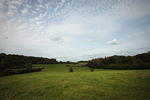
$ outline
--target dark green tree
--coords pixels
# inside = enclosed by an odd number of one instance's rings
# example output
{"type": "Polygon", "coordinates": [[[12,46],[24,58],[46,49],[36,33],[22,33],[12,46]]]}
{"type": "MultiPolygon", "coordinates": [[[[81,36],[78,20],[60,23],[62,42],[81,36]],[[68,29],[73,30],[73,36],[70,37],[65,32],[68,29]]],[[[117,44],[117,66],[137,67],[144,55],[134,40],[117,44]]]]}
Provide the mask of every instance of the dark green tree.
{"type": "Polygon", "coordinates": [[[6,69],[10,68],[9,64],[6,62],[0,62],[0,71],[2,71],[6,69]]]}
{"type": "Polygon", "coordinates": [[[25,69],[28,71],[31,71],[32,67],[32,63],[28,63],[25,65],[25,69]]]}

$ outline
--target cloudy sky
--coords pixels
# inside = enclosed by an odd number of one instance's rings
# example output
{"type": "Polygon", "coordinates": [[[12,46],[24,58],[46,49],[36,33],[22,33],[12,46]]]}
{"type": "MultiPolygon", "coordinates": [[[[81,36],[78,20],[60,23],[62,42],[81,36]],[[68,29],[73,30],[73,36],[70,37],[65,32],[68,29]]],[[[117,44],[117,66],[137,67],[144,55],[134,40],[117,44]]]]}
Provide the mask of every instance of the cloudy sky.
{"type": "Polygon", "coordinates": [[[89,60],[95,58],[106,57],[114,55],[133,55],[150,51],[150,0],[0,0],[0,53],[12,54],[16,54],[30,56],[44,57],[51,58],[55,58],[59,61],[70,61],[89,60]]]}

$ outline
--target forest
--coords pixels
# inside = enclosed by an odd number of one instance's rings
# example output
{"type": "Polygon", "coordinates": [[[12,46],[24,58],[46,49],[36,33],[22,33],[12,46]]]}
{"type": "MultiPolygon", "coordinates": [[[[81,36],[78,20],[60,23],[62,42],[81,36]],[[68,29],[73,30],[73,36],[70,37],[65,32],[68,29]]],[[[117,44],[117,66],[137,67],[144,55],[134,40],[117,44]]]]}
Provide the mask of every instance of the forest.
{"type": "Polygon", "coordinates": [[[108,57],[102,58],[97,58],[87,61],[79,61],[75,63],[76,62],[66,61],[67,62],[58,61],[54,58],[49,59],[49,58],[38,57],[28,56],[12,54],[8,54],[2,53],[0,55],[0,71],[2,71],[6,69],[16,69],[25,68],[25,65],[29,63],[34,64],[66,64],[73,63],[71,64],[83,63],[87,63],[87,66],[91,68],[92,69],[98,68],[105,69],[150,69],[150,52],[146,53],[138,54],[134,56],[120,56],[116,55],[108,57]]]}
{"type": "Polygon", "coordinates": [[[150,52],[146,53],[138,54],[134,56],[120,56],[116,55],[108,57],[102,58],[96,58],[88,61],[88,66],[92,69],[98,68],[105,69],[150,69],[150,52]]]}
{"type": "Polygon", "coordinates": [[[40,57],[26,56],[22,55],[8,54],[8,55],[4,53],[1,53],[0,56],[0,69],[1,71],[5,69],[11,68],[12,69],[19,68],[23,68],[26,66],[24,65],[28,63],[37,64],[55,64],[59,62],[55,60],[57,59],[51,58],[53,59],[51,59],[40,57]]]}

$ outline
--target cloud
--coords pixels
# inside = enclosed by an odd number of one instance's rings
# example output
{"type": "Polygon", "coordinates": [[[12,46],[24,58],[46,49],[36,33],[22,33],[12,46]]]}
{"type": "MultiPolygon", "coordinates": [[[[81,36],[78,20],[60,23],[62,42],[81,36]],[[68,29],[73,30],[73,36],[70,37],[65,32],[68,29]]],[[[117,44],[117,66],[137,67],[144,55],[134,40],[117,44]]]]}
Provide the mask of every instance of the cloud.
{"type": "Polygon", "coordinates": [[[82,55],[82,59],[83,58],[87,60],[90,60],[95,58],[99,58],[109,56],[111,54],[107,53],[90,53],[88,54],[82,55]]]}
{"type": "Polygon", "coordinates": [[[145,35],[150,33],[150,31],[147,27],[146,29],[148,30],[142,30],[144,31],[137,30],[133,32],[132,33],[132,34],[125,36],[128,38],[133,38],[145,35]]]}
{"type": "Polygon", "coordinates": [[[113,39],[113,40],[107,43],[108,44],[118,44],[118,41],[115,39],[113,39]]]}
{"type": "Polygon", "coordinates": [[[2,10],[6,10],[7,9],[7,14],[5,11],[6,16],[10,17],[14,17],[12,16],[16,15],[14,14],[18,12],[17,7],[11,4],[9,4],[7,8],[6,5],[4,8],[6,8],[2,10]]]}
{"type": "Polygon", "coordinates": [[[150,47],[141,47],[143,48],[138,48],[130,49],[123,51],[119,51],[115,52],[115,55],[124,55],[129,56],[130,54],[130,56],[142,53],[145,53],[149,51],[150,49],[150,47]]]}
{"type": "MultiPolygon", "coordinates": [[[[6,19],[7,17],[1,13],[0,15],[0,19],[6,19]]],[[[13,14],[12,13],[12,15],[13,15],[13,14]]]]}
{"type": "Polygon", "coordinates": [[[9,17],[13,17],[14,15],[15,14],[11,11],[9,11],[9,13],[8,11],[6,15],[9,17]]]}
{"type": "Polygon", "coordinates": [[[42,3],[44,1],[42,0],[38,0],[39,3],[42,3]]]}
{"type": "Polygon", "coordinates": [[[74,53],[74,51],[70,51],[70,53],[74,53]]]}
{"type": "Polygon", "coordinates": [[[95,31],[91,34],[98,34],[99,32],[100,31],[95,31]]]}
{"type": "Polygon", "coordinates": [[[44,22],[40,21],[35,23],[37,24],[35,25],[39,26],[44,22]]]}
{"type": "Polygon", "coordinates": [[[35,20],[33,19],[28,19],[32,22],[35,20]]]}
{"type": "Polygon", "coordinates": [[[44,6],[40,4],[41,5],[36,5],[38,4],[34,5],[39,8],[42,8],[44,6]]]}
{"type": "Polygon", "coordinates": [[[37,17],[35,17],[34,20],[36,20],[36,21],[40,19],[37,17]]]}
{"type": "Polygon", "coordinates": [[[26,6],[28,9],[32,7],[32,5],[31,7],[28,3],[26,6]]]}
{"type": "Polygon", "coordinates": [[[41,18],[41,19],[47,15],[47,13],[43,13],[45,14],[41,14],[40,13],[39,18],[41,18]]]}
{"type": "Polygon", "coordinates": [[[62,42],[62,40],[61,36],[56,36],[52,38],[51,37],[51,41],[56,41],[58,43],[62,42]]]}
{"type": "Polygon", "coordinates": [[[78,24],[74,23],[76,24],[72,23],[68,23],[67,21],[63,21],[65,22],[62,22],[58,24],[51,24],[53,25],[49,24],[47,27],[46,32],[50,34],[60,34],[61,32],[61,35],[69,36],[73,36],[78,35],[85,34],[87,33],[83,30],[86,30],[81,26],[83,25],[78,24]]]}
{"type": "Polygon", "coordinates": [[[13,0],[12,3],[13,4],[15,5],[19,5],[19,7],[22,3],[18,0],[13,0]]]}
{"type": "Polygon", "coordinates": [[[27,14],[28,13],[28,9],[27,8],[23,8],[25,9],[21,10],[22,14],[27,14]]]}
{"type": "MultiPolygon", "coordinates": [[[[107,55],[108,54],[99,54],[107,52],[113,54],[116,52],[122,51],[126,51],[126,48],[135,48],[145,46],[143,47],[149,46],[149,33],[150,29],[149,18],[150,13],[148,9],[150,4],[150,1],[129,1],[125,1],[121,0],[116,2],[116,1],[107,0],[103,1],[97,0],[84,0],[84,3],[80,0],[78,2],[69,0],[38,0],[38,2],[34,2],[31,0],[0,0],[0,41],[1,39],[0,47],[11,53],[12,52],[20,53],[37,56],[44,56],[46,51],[49,58],[53,54],[57,54],[61,57],[67,57],[62,60],[70,59],[69,60],[77,58],[76,61],[80,59],[90,59],[107,55]],[[121,45],[111,46],[104,45],[105,43],[110,44],[118,44],[118,40],[121,45]],[[62,42],[62,46],[55,46],[62,42]],[[85,54],[85,57],[80,56],[85,54]],[[32,53],[28,51],[31,49],[32,53]],[[9,36],[9,39],[5,38],[9,36]],[[82,49],[86,47],[88,49],[82,49]],[[111,39],[115,39],[111,41],[111,39]],[[35,54],[35,50],[37,51],[35,54]],[[72,52],[75,51],[75,53],[72,52]]],[[[132,50],[127,51],[131,54],[132,50]]],[[[140,52],[144,50],[142,49],[140,52]]]]}
{"type": "Polygon", "coordinates": [[[81,42],[85,43],[90,43],[94,41],[92,40],[85,40],[81,42]]]}
{"type": "Polygon", "coordinates": [[[4,7],[3,3],[0,2],[0,10],[3,9],[4,9],[4,7]]]}
{"type": "Polygon", "coordinates": [[[65,0],[61,0],[61,8],[65,2],[65,0]]]}
{"type": "Polygon", "coordinates": [[[9,9],[17,9],[17,7],[13,5],[9,5],[9,9]]]}
{"type": "Polygon", "coordinates": [[[129,36],[125,36],[128,38],[132,37],[128,35],[129,36]]]}
{"type": "Polygon", "coordinates": [[[55,13],[58,9],[59,7],[59,6],[58,4],[57,6],[54,10],[55,13]]]}

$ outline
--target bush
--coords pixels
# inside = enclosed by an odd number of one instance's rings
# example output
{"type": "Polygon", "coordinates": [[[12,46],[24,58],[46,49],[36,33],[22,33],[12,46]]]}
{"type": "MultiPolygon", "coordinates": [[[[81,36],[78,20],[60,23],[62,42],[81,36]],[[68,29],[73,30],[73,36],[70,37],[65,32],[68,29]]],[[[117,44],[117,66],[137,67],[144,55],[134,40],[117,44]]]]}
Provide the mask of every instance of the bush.
{"type": "Polygon", "coordinates": [[[6,62],[0,62],[0,71],[2,71],[9,68],[10,67],[8,63],[6,62]]]}
{"type": "Polygon", "coordinates": [[[25,68],[23,69],[14,70],[10,69],[6,69],[2,71],[0,71],[0,76],[5,76],[12,75],[21,74],[33,72],[41,71],[43,68],[38,68],[30,69],[30,71],[27,69],[25,68]]]}
{"type": "Polygon", "coordinates": [[[70,65],[66,65],[66,67],[70,67],[70,65]]]}
{"type": "Polygon", "coordinates": [[[0,71],[0,76],[3,76],[2,71],[0,71]]]}
{"type": "Polygon", "coordinates": [[[69,72],[73,72],[73,68],[71,66],[69,69],[69,72]]]}
{"type": "Polygon", "coordinates": [[[28,63],[25,65],[25,69],[28,71],[31,71],[32,67],[32,63],[28,63]]]}
{"type": "Polygon", "coordinates": [[[95,69],[91,69],[92,73],[94,70],[95,69]]]}
{"type": "Polygon", "coordinates": [[[33,68],[35,69],[31,69],[31,72],[41,71],[43,69],[41,68],[33,68]]]}
{"type": "Polygon", "coordinates": [[[10,69],[6,69],[2,71],[4,72],[1,73],[1,76],[6,76],[15,74],[16,73],[12,70],[10,69]]]}

